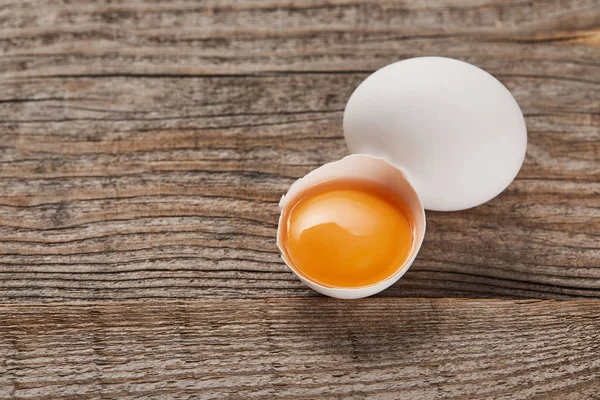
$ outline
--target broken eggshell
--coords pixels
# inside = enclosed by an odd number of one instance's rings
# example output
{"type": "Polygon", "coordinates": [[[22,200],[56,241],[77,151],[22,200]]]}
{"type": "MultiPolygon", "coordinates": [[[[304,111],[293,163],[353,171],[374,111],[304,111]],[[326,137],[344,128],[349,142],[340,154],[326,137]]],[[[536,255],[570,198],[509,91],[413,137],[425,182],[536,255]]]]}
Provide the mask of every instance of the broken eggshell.
{"type": "Polygon", "coordinates": [[[527,133],[524,117],[514,97],[502,83],[484,70],[462,61],[441,57],[419,57],[390,64],[373,73],[354,91],[345,108],[343,125],[346,144],[354,154],[316,169],[294,183],[279,204],[282,209],[277,236],[277,242],[285,262],[306,285],[328,296],[350,299],[370,296],[390,286],[401,277],[412,263],[422,243],[425,230],[425,210],[450,211],[471,208],[490,200],[503,191],[515,178],[524,160],[527,146],[527,133]],[[373,285],[356,288],[327,287],[313,282],[294,267],[283,245],[286,215],[308,189],[325,181],[349,178],[366,180],[384,185],[396,192],[413,214],[415,227],[412,247],[409,256],[392,276],[373,285]]]}
{"type": "Polygon", "coordinates": [[[292,184],[287,194],[282,197],[279,204],[281,211],[277,234],[277,244],[285,263],[298,277],[306,285],[318,292],[332,297],[344,299],[354,299],[370,296],[387,288],[393,284],[404,275],[414,260],[422,244],[425,232],[425,212],[418,195],[405,176],[398,168],[381,158],[360,154],[353,154],[334,162],[326,164],[312,171],[292,184]],[[413,243],[408,256],[393,275],[384,280],[372,285],[354,288],[328,287],[312,281],[293,265],[284,244],[286,233],[287,224],[284,220],[292,209],[309,189],[321,183],[340,179],[354,179],[372,182],[391,189],[406,206],[413,217],[413,243]]]}

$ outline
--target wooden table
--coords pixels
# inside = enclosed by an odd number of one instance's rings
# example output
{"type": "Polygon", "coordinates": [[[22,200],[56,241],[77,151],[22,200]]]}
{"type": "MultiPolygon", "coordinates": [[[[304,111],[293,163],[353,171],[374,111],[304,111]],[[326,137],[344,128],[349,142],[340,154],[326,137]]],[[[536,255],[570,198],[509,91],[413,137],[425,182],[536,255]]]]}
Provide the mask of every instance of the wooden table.
{"type": "Polygon", "coordinates": [[[142,398],[155,399],[286,398],[393,399],[484,398],[600,399],[600,5],[597,0],[545,1],[450,0],[405,2],[344,0],[326,1],[117,2],[1,1],[0,12],[0,399],[142,398]],[[400,282],[374,298],[347,302],[321,297],[301,284],[282,263],[275,244],[279,199],[293,181],[318,166],[348,154],[342,135],[342,113],[349,95],[369,73],[390,62],[421,55],[444,55],[474,63],[494,74],[513,92],[525,115],[530,136],[525,163],[515,182],[501,196],[475,209],[451,213],[428,212],[427,238],[413,267],[400,282]]]}

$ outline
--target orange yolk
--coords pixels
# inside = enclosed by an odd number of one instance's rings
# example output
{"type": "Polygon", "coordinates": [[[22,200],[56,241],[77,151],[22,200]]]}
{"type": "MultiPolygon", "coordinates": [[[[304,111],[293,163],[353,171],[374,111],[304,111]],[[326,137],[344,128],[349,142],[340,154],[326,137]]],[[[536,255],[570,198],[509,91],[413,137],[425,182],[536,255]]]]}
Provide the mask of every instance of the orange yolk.
{"type": "Polygon", "coordinates": [[[408,257],[413,242],[413,231],[412,224],[398,201],[398,196],[381,187],[370,184],[354,183],[350,185],[322,185],[311,191],[295,205],[287,217],[287,236],[284,242],[292,266],[300,273],[312,281],[328,287],[360,287],[374,284],[394,275],[408,257]]]}

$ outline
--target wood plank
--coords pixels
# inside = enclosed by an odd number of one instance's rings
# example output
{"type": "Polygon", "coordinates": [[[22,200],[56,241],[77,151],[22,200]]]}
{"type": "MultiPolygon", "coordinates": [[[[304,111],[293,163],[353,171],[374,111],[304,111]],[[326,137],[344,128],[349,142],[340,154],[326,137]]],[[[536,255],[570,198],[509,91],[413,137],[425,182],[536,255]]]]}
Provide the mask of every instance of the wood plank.
{"type": "Polygon", "coordinates": [[[381,296],[434,296],[536,298],[600,298],[600,90],[600,48],[597,41],[600,12],[593,1],[500,2],[484,0],[401,3],[348,1],[327,2],[189,2],[113,4],[109,2],[3,2],[0,11],[0,271],[0,301],[36,301],[270,297],[314,296],[282,265],[274,241],[279,199],[293,181],[316,167],[347,154],[340,123],[345,102],[356,86],[373,70],[389,62],[416,55],[446,55],[474,62],[497,75],[516,97],[525,114],[530,135],[524,168],[508,190],[487,205],[457,213],[428,213],[428,232],[421,254],[405,278],[381,296]]]}
{"type": "Polygon", "coordinates": [[[0,398],[23,399],[138,398],[159,399],[279,398],[418,399],[598,399],[600,384],[600,301],[519,301],[431,299],[369,299],[358,301],[324,301],[305,299],[177,302],[56,304],[50,305],[29,304],[0,306],[0,398]]]}
{"type": "MultiPolygon", "coordinates": [[[[6,301],[95,299],[312,296],[287,270],[277,255],[274,239],[278,215],[277,202],[292,181],[316,167],[347,154],[340,127],[344,101],[365,74],[295,75],[241,78],[64,78],[29,82],[14,90],[31,97],[42,87],[54,101],[0,104],[5,136],[10,139],[0,153],[0,298],[6,301]],[[58,100],[58,93],[67,87],[72,93],[58,100]]],[[[501,196],[483,207],[457,213],[428,213],[428,236],[417,262],[400,284],[385,292],[384,296],[566,297],[600,297],[600,229],[599,166],[600,119],[592,113],[600,92],[587,93],[579,82],[513,78],[504,81],[514,89],[532,86],[532,92],[515,92],[526,113],[529,132],[528,157],[516,182],[501,196]],[[571,99],[566,110],[547,106],[553,95],[537,96],[558,90],[571,99]]]]}
{"type": "Polygon", "coordinates": [[[600,15],[596,0],[551,1],[453,0],[426,2],[344,0],[340,1],[287,1],[283,3],[275,0],[243,2],[233,0],[214,2],[175,1],[163,4],[152,1],[130,1],[125,4],[102,1],[77,2],[44,0],[40,1],[5,1],[0,18],[0,47],[5,54],[0,61],[0,74],[6,77],[117,74],[164,74],[168,75],[245,74],[268,71],[370,71],[395,60],[427,54],[441,54],[468,60],[495,72],[520,73],[541,67],[542,73],[584,79],[589,74],[577,75],[576,68],[597,68],[599,52],[589,45],[598,44],[600,15]],[[553,43],[570,44],[557,50],[553,43]]]}

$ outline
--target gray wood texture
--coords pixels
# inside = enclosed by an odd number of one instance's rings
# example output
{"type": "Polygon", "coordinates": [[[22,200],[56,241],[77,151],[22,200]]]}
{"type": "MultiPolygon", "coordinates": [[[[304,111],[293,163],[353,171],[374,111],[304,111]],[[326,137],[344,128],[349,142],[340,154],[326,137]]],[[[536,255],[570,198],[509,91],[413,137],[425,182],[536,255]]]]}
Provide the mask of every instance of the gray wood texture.
{"type": "Polygon", "coordinates": [[[530,140],[525,164],[513,186],[489,204],[459,213],[428,213],[428,233],[421,253],[406,278],[380,296],[449,296],[525,298],[599,298],[600,294],[600,41],[598,1],[536,2],[470,1],[464,2],[356,2],[130,2],[126,4],[95,2],[4,2],[0,16],[0,265],[0,301],[31,301],[287,297],[316,295],[294,278],[279,259],[274,239],[278,212],[276,203],[292,181],[318,166],[347,154],[340,125],[345,103],[352,91],[371,71],[390,62],[417,55],[444,55],[474,62],[494,74],[514,93],[526,116],[530,140]]]}
{"type": "Polygon", "coordinates": [[[10,357],[10,362],[0,365],[0,399],[40,399],[118,398],[123,399],[221,399],[229,398],[367,399],[596,399],[600,397],[600,303],[596,301],[524,301],[425,299],[370,299],[358,301],[307,299],[254,300],[199,300],[191,302],[133,302],[129,303],[26,305],[0,306],[0,310],[5,316],[0,327],[0,357],[10,357]]]}
{"type": "Polygon", "coordinates": [[[542,1],[458,0],[406,1],[333,0],[329,1],[106,1],[0,1],[0,399],[168,398],[509,399],[600,399],[600,5],[597,0],[542,1]],[[498,77],[513,93],[525,114],[529,135],[526,163],[515,181],[502,195],[481,207],[456,213],[427,212],[428,229],[422,250],[410,271],[394,286],[369,300],[343,302],[319,297],[301,284],[283,264],[274,245],[279,199],[293,181],[320,165],[347,155],[341,126],[344,104],[357,85],[374,70],[396,60],[425,55],[449,56],[474,63],[498,77]]]}

